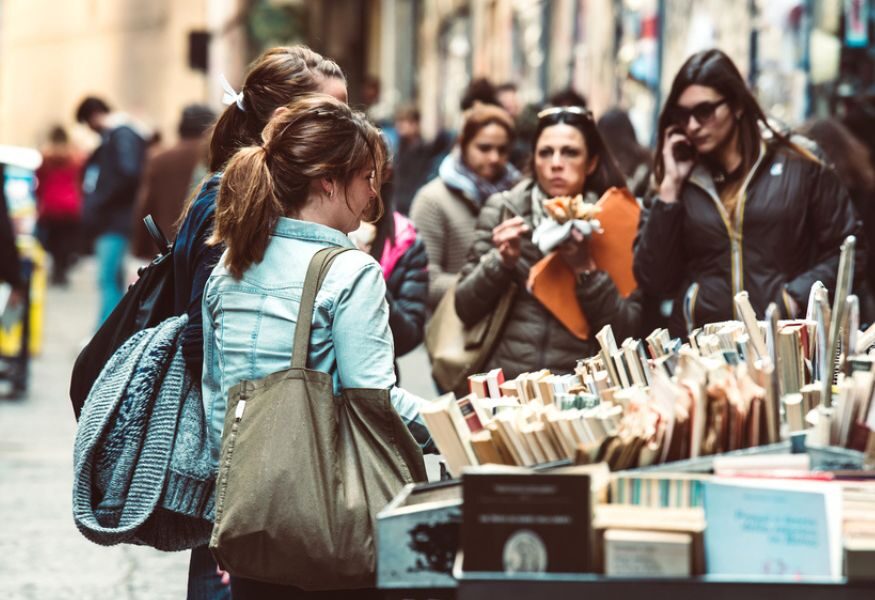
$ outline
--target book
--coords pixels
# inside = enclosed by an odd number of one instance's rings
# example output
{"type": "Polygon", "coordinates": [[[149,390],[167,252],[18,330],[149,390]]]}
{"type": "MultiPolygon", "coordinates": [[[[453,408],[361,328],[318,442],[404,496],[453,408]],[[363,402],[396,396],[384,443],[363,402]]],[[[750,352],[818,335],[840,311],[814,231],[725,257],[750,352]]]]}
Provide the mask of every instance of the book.
{"type": "Polygon", "coordinates": [[[490,470],[478,469],[466,471],[462,479],[464,507],[461,536],[465,571],[521,573],[585,573],[590,569],[592,508],[589,476],[585,474],[534,473],[506,468],[490,470]]]}
{"type": "Polygon", "coordinates": [[[477,465],[477,459],[469,443],[471,432],[453,393],[449,393],[421,406],[420,413],[447,465],[447,469],[454,478],[460,476],[463,466],[477,465]]]}
{"type": "Polygon", "coordinates": [[[624,577],[687,577],[691,576],[692,550],[692,535],[685,533],[670,533],[653,531],[610,529],[604,532],[605,575],[624,577]]]}
{"type": "Polygon", "coordinates": [[[607,504],[600,504],[595,507],[593,525],[595,543],[593,547],[593,568],[595,572],[605,572],[605,547],[604,536],[607,531],[625,530],[633,532],[670,533],[687,535],[690,539],[690,575],[701,575],[705,573],[704,533],[706,528],[703,508],[660,508],[607,504]]]}
{"type": "Polygon", "coordinates": [[[745,326],[753,349],[756,354],[756,358],[763,358],[768,356],[765,340],[756,317],[756,315],[751,305],[747,292],[743,291],[735,295],[734,299],[736,310],[745,326]]]}
{"type": "Polygon", "coordinates": [[[875,538],[868,538],[864,539],[846,539],[844,542],[844,561],[844,573],[849,581],[875,581],[875,538]]]}
{"type": "Polygon", "coordinates": [[[632,473],[617,473],[612,475],[609,487],[611,504],[616,504],[662,508],[688,508],[701,507],[703,503],[704,482],[710,479],[709,475],[657,472],[636,472],[632,473]]]}
{"type": "Polygon", "coordinates": [[[484,373],[470,375],[468,378],[469,388],[470,392],[480,398],[486,399],[490,397],[487,378],[488,378],[488,374],[484,373]]]}
{"type": "Polygon", "coordinates": [[[804,353],[801,334],[803,325],[799,324],[786,325],[779,329],[776,342],[777,346],[778,364],[781,394],[798,393],[805,384],[804,363],[804,353]]]}
{"type": "Polygon", "coordinates": [[[478,460],[478,463],[482,465],[489,464],[514,464],[512,463],[507,463],[502,456],[493,440],[491,431],[485,429],[472,434],[470,440],[472,449],[478,460]]]}
{"type": "Polygon", "coordinates": [[[458,406],[461,414],[470,431],[474,433],[482,430],[488,419],[482,419],[474,404],[478,399],[473,393],[455,400],[458,406]]]}
{"type": "Polygon", "coordinates": [[[377,585],[382,588],[422,588],[451,587],[456,585],[452,575],[452,568],[460,540],[462,513],[462,486],[458,481],[422,484],[408,484],[399,493],[376,517],[376,538],[381,542],[391,539],[391,543],[379,543],[375,544],[377,555],[377,585]]]}
{"type": "Polygon", "coordinates": [[[505,382],[505,377],[502,368],[496,368],[491,370],[487,374],[487,388],[489,396],[493,399],[499,399],[503,396],[501,387],[505,382]]]}
{"type": "Polygon", "coordinates": [[[595,335],[601,349],[601,355],[602,361],[609,375],[611,386],[620,386],[620,379],[615,364],[612,357],[618,350],[611,326],[607,324],[595,335]]]}
{"type": "Polygon", "coordinates": [[[705,483],[705,515],[708,525],[705,535],[706,560],[709,574],[725,576],[791,576],[796,578],[815,577],[839,577],[841,573],[841,489],[833,484],[803,481],[715,480],[705,483]]]}

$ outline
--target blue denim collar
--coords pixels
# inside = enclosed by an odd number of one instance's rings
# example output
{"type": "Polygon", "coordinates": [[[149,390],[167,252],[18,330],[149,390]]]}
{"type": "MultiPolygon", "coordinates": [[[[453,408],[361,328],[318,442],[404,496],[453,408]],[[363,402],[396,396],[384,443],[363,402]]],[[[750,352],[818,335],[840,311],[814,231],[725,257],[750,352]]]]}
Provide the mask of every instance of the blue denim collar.
{"type": "Polygon", "coordinates": [[[338,230],[321,224],[293,219],[281,216],[276,225],[272,235],[289,238],[316,242],[350,248],[356,248],[349,237],[338,230]]]}

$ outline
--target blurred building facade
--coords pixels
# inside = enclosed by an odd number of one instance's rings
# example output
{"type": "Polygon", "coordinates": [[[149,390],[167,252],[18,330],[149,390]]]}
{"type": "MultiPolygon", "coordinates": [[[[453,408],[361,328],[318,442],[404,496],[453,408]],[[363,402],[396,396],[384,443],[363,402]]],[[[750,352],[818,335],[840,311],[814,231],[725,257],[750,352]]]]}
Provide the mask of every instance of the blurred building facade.
{"type": "Polygon", "coordinates": [[[70,123],[77,102],[93,92],[173,138],[181,106],[198,100],[220,108],[220,73],[239,87],[247,64],[266,46],[302,42],[336,60],[348,75],[351,103],[367,106],[371,115],[388,120],[399,103],[418,104],[426,135],[459,126],[459,99],[471,78],[484,76],[496,83],[514,82],[523,103],[539,103],[556,91],[570,86],[584,94],[596,115],[617,104],[629,110],[643,142],[650,141],[657,111],[676,71],[690,53],[716,45],[730,54],[754,87],[768,112],[792,125],[810,115],[829,111],[837,93],[856,93],[872,86],[875,70],[870,36],[873,0],[185,0],[0,0],[0,143],[36,145],[52,122],[70,123]],[[373,82],[380,80],[379,99],[374,97],[373,82]]]}
{"type": "MultiPolygon", "coordinates": [[[[182,107],[192,102],[217,101],[220,96],[219,86],[210,84],[216,74],[191,67],[189,59],[192,38],[196,55],[200,51],[211,60],[202,61],[229,73],[229,79],[242,73],[246,58],[235,50],[242,42],[238,0],[148,0],[0,0],[0,143],[34,146],[41,143],[52,123],[73,125],[75,108],[85,95],[95,95],[105,98],[113,108],[129,113],[144,124],[162,133],[165,138],[174,139],[182,107]],[[198,35],[213,42],[198,49],[198,35]]],[[[83,128],[73,128],[82,137],[83,128]]]]}
{"type": "MultiPolygon", "coordinates": [[[[489,77],[494,83],[515,82],[523,102],[539,103],[555,91],[571,86],[585,95],[596,115],[616,104],[628,109],[644,142],[650,139],[657,112],[678,68],[692,52],[718,46],[734,59],[770,113],[794,126],[812,114],[827,112],[833,95],[861,64],[875,64],[867,35],[872,26],[871,0],[327,0],[307,2],[316,12],[361,15],[353,47],[357,62],[343,64],[351,78],[352,97],[356,98],[354,82],[370,75],[382,81],[382,92],[377,112],[388,116],[399,103],[416,102],[420,108],[426,133],[458,126],[460,96],[471,77],[489,77]],[[854,51],[847,42],[847,25],[852,14],[863,21],[864,40],[854,51]]],[[[330,31],[322,30],[309,43],[335,57],[344,52],[339,41],[329,41],[330,31]]]]}

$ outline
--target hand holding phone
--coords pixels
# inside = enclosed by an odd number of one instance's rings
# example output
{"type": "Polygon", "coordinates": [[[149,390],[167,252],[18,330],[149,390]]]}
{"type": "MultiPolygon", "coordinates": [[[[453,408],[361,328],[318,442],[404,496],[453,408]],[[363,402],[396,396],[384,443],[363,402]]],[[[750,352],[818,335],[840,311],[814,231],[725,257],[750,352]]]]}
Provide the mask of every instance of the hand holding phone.
{"type": "Polygon", "coordinates": [[[665,168],[664,177],[660,185],[660,199],[669,203],[676,202],[682,185],[694,167],[697,158],[695,149],[690,141],[679,127],[669,127],[666,131],[663,146],[663,163],[665,168]]]}

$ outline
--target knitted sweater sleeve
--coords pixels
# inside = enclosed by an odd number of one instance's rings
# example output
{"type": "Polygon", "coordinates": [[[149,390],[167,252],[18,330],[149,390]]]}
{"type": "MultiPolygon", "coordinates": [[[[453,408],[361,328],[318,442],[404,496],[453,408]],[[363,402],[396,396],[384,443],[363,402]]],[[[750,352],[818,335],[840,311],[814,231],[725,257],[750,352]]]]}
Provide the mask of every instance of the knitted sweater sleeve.
{"type": "Polygon", "coordinates": [[[443,266],[446,262],[446,231],[447,227],[445,215],[440,205],[440,198],[428,193],[427,188],[423,188],[415,197],[412,206],[410,216],[416,227],[420,238],[423,241],[428,259],[428,276],[429,280],[428,305],[430,309],[434,309],[456,279],[457,274],[445,272],[443,266]]]}

